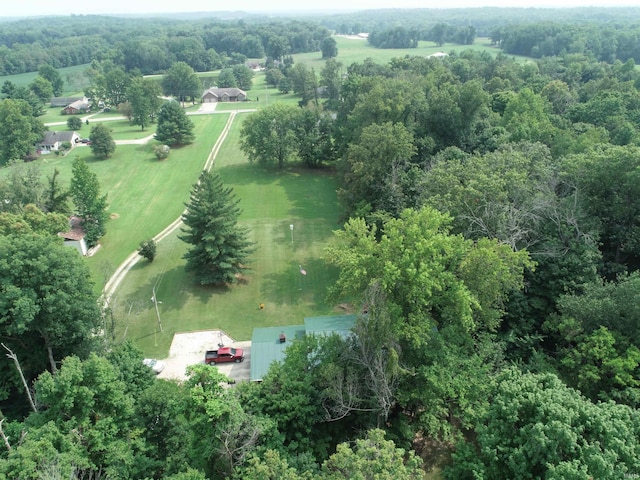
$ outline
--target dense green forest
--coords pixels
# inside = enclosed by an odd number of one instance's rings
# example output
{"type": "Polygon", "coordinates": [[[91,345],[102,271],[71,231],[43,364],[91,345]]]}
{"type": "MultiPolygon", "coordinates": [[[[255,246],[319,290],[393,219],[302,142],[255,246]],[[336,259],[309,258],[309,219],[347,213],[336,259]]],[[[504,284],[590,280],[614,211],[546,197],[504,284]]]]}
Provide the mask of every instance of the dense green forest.
{"type": "Polygon", "coordinates": [[[214,18],[195,21],[180,21],[158,18],[122,18],[103,16],[48,17],[47,21],[28,19],[3,24],[0,34],[0,76],[36,71],[43,63],[58,68],[90,63],[94,60],[110,60],[128,71],[137,69],[144,74],[165,72],[175,61],[184,61],[197,71],[206,71],[220,68],[225,65],[227,57],[240,56],[241,61],[251,58],[261,58],[266,55],[276,59],[282,58],[284,54],[318,51],[324,38],[330,35],[328,30],[314,22],[290,20],[234,21],[221,21],[214,18]]]}
{"type": "MultiPolygon", "coordinates": [[[[19,163],[0,187],[0,331],[0,339],[14,362],[0,363],[0,478],[272,479],[421,478],[436,465],[439,479],[619,479],[640,476],[640,70],[636,69],[635,9],[583,9],[582,24],[568,11],[523,12],[508,10],[480,9],[483,29],[506,51],[533,57],[527,62],[470,50],[435,58],[404,56],[382,65],[371,59],[344,66],[331,48],[321,73],[294,62],[292,52],[321,51],[332,27],[300,21],[184,24],[155,19],[124,43],[115,40],[130,21],[89,18],[78,20],[105,31],[94,38],[92,91],[115,105],[158,96],[144,94],[141,73],[165,71],[164,93],[197,96],[193,71],[213,66],[193,62],[225,56],[268,57],[266,81],[300,97],[299,106],[272,104],[251,115],[243,126],[242,151],[267,172],[301,167],[337,175],[343,226],[330,241],[323,259],[340,273],[329,298],[354,305],[358,314],[352,336],[307,337],[293,343],[284,362],[274,364],[262,382],[228,386],[226,378],[207,365],[191,366],[187,382],[156,381],[133,344],[107,344],[100,333],[107,317],[99,312],[85,263],[53,237],[70,209],[54,176],[43,183],[28,163],[19,163]],[[619,23],[600,29],[596,21],[619,23]]],[[[40,133],[35,106],[4,85],[0,121],[6,131],[40,133]]],[[[4,64],[41,37],[43,29],[21,31],[15,22],[2,35],[4,64]]],[[[41,45],[48,58],[27,57],[37,70],[59,53],[54,35],[41,45]]],[[[28,153],[0,140],[2,160],[16,160],[28,153]]],[[[454,25],[466,12],[454,11],[433,20],[454,25]]],[[[374,11],[361,14],[362,31],[378,16],[374,11]]],[[[393,15],[380,31],[395,30],[393,15]]],[[[59,44],[78,40],[60,33],[59,44]]]]}

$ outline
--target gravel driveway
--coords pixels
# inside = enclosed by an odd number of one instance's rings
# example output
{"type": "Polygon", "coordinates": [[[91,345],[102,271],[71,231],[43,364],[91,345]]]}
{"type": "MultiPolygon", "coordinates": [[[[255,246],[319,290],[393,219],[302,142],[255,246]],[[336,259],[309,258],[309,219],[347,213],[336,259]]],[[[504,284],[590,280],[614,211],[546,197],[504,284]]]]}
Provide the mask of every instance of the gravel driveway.
{"type": "Polygon", "coordinates": [[[209,330],[174,334],[168,358],[162,359],[165,364],[165,369],[159,374],[157,378],[184,380],[187,366],[204,362],[205,351],[215,349],[221,343],[225,346],[231,346],[245,349],[245,360],[241,363],[233,363],[217,365],[219,371],[235,381],[250,380],[250,353],[251,341],[236,342],[222,331],[218,330],[209,330]]]}

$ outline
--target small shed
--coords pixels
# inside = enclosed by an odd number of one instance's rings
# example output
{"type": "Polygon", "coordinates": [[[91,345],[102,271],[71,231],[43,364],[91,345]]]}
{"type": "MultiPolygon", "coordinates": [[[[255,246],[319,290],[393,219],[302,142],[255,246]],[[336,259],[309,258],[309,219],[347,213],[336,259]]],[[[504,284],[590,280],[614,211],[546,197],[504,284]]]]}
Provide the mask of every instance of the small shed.
{"type": "Polygon", "coordinates": [[[82,256],[87,256],[88,248],[85,239],[85,233],[82,227],[82,219],[76,216],[72,216],[69,222],[70,226],[70,230],[66,232],[59,232],[58,236],[64,239],[64,245],[69,247],[76,248],[82,256]]]}
{"type": "Polygon", "coordinates": [[[238,88],[210,88],[203,93],[202,98],[202,103],[230,102],[239,102],[248,100],[246,92],[238,88]]]}

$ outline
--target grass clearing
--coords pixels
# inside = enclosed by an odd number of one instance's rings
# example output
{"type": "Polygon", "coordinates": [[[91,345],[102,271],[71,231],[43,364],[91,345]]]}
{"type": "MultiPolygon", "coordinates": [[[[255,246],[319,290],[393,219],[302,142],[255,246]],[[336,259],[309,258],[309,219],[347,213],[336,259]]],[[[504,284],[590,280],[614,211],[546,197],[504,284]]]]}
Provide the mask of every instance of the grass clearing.
{"type": "MultiPolygon", "coordinates": [[[[142,139],[154,134],[158,124],[151,124],[145,127],[145,130],[141,130],[140,126],[130,124],[129,120],[114,117],[113,119],[105,118],[98,121],[90,121],[88,125],[84,123],[80,130],[75,130],[82,138],[89,138],[93,126],[98,123],[104,123],[111,131],[112,136],[114,140],[133,140],[142,139]]],[[[48,127],[50,131],[68,131],[67,125],[51,125],[48,127]]]]}
{"type": "Polygon", "coordinates": [[[238,285],[222,288],[200,287],[185,273],[182,255],[188,246],[174,234],[159,244],[157,256],[153,263],[142,260],[132,269],[119,288],[115,298],[117,318],[121,320],[116,330],[116,338],[131,337],[147,356],[166,357],[174,332],[221,328],[236,340],[249,340],[254,327],[300,324],[304,317],[335,313],[334,306],[326,302],[327,287],[335,281],[337,272],[325,266],[322,257],[324,247],[338,225],[339,208],[335,196],[336,183],[333,175],[294,168],[286,171],[266,171],[248,163],[239,148],[240,124],[246,114],[239,114],[217,158],[215,168],[227,185],[233,188],[242,209],[241,224],[247,226],[257,247],[249,265],[254,272],[238,285]],[[161,303],[159,310],[164,331],[160,334],[156,312],[150,299],[153,286],[161,303]],[[300,275],[299,265],[303,265],[308,274],[300,275]],[[259,303],[265,303],[265,309],[259,310],[259,303]],[[290,224],[294,227],[292,241],[290,224]]]}
{"type": "MultiPolygon", "coordinates": [[[[82,95],[82,90],[91,84],[85,74],[85,70],[89,67],[89,64],[83,64],[69,67],[59,68],[57,70],[64,82],[62,96],[71,96],[77,94],[82,95]]],[[[27,86],[38,76],[38,72],[28,72],[23,74],[0,76],[0,83],[4,83],[5,81],[9,81],[13,83],[17,86],[27,86]]]]}
{"type": "MultiPolygon", "coordinates": [[[[341,36],[333,36],[337,43],[338,53],[336,59],[346,67],[355,62],[361,62],[368,58],[372,58],[376,63],[387,64],[391,59],[406,56],[427,56],[437,52],[449,53],[453,51],[460,52],[466,50],[485,51],[495,56],[502,51],[499,48],[491,45],[489,38],[477,38],[473,45],[466,45],[446,44],[438,47],[434,42],[420,41],[417,48],[397,49],[381,49],[371,46],[366,39],[358,39],[341,36]]],[[[321,52],[312,52],[292,55],[295,63],[303,63],[315,69],[318,76],[325,63],[321,56],[321,52]]],[[[529,58],[509,55],[521,62],[532,60],[529,58]]]]}

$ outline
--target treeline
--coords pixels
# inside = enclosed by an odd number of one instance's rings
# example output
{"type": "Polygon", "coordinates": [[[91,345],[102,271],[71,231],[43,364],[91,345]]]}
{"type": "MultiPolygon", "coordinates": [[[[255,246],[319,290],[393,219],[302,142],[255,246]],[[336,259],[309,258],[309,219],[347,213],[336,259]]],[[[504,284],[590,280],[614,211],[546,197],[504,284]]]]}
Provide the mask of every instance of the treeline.
{"type": "Polygon", "coordinates": [[[588,55],[600,61],[611,62],[617,59],[623,61],[640,59],[640,44],[638,40],[640,33],[640,25],[624,21],[609,24],[595,23],[573,23],[543,22],[504,26],[492,30],[491,37],[492,42],[501,47],[505,53],[514,54],[538,58],[574,53],[588,55]]]}
{"type": "Polygon", "coordinates": [[[455,26],[442,23],[438,23],[431,28],[426,30],[422,30],[417,28],[411,29],[403,27],[395,27],[382,30],[374,30],[369,33],[368,40],[369,44],[378,48],[416,48],[419,40],[433,41],[440,46],[446,43],[455,43],[465,45],[469,45],[473,44],[476,37],[476,32],[475,27],[469,25],[463,26],[455,26]]]}
{"type": "Polygon", "coordinates": [[[184,61],[198,72],[218,68],[226,64],[225,59],[229,57],[260,58],[268,56],[278,60],[287,54],[319,51],[324,39],[330,36],[329,31],[316,23],[294,20],[288,21],[266,20],[219,21],[215,19],[206,19],[195,21],[138,18],[132,19],[101,16],[73,16],[42,19],[31,19],[4,23],[0,38],[0,75],[10,75],[35,71],[44,63],[59,68],[89,63],[93,60],[110,60],[127,70],[138,69],[144,74],[160,73],[178,61],[184,61]]]}
{"type": "Polygon", "coordinates": [[[594,7],[572,8],[509,8],[483,7],[482,8],[436,9],[379,9],[329,15],[314,15],[313,20],[340,34],[354,34],[402,26],[409,29],[418,28],[428,30],[440,22],[456,27],[474,25],[480,37],[488,37],[496,27],[539,22],[550,22],[583,24],[594,23],[637,22],[640,18],[640,8],[602,8],[594,7]]]}

